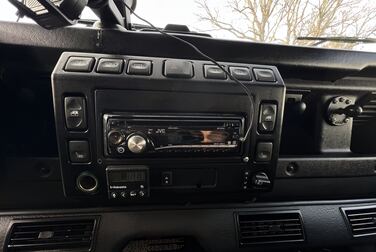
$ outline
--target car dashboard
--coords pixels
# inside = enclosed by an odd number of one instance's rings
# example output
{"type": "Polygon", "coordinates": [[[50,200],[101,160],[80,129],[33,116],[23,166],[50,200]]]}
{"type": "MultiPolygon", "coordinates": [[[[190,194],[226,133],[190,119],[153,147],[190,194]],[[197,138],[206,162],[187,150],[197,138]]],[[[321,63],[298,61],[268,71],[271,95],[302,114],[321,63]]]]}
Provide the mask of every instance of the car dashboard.
{"type": "Polygon", "coordinates": [[[221,66],[245,86],[240,85],[213,63],[202,58],[187,46],[156,33],[87,28],[65,28],[48,31],[34,25],[0,22],[0,33],[8,35],[0,38],[0,75],[2,120],[0,166],[0,247],[4,251],[320,251],[374,251],[376,202],[375,172],[376,168],[376,78],[374,53],[224,40],[190,35],[179,35],[216,59],[221,66]]]}

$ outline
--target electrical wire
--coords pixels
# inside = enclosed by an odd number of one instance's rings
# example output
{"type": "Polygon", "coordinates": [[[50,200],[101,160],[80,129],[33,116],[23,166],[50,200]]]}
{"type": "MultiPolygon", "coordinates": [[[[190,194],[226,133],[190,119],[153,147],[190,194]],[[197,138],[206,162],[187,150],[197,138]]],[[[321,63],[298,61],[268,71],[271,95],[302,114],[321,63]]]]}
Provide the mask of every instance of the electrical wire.
{"type": "Polygon", "coordinates": [[[231,73],[215,60],[209,56],[204,53],[193,44],[181,38],[168,33],[158,28],[152,24],[152,23],[145,19],[141,17],[137,14],[127,5],[126,0],[123,0],[123,3],[128,10],[135,16],[139,19],[146,23],[152,28],[163,35],[172,38],[181,42],[187,45],[193,49],[201,56],[206,59],[210,61],[218,67],[230,77],[236,84],[240,85],[245,92],[249,99],[250,107],[249,122],[248,127],[245,134],[239,140],[244,143],[247,139],[250,133],[252,126],[254,110],[254,106],[253,97],[250,91],[245,84],[241,82],[231,74],[231,73]]]}

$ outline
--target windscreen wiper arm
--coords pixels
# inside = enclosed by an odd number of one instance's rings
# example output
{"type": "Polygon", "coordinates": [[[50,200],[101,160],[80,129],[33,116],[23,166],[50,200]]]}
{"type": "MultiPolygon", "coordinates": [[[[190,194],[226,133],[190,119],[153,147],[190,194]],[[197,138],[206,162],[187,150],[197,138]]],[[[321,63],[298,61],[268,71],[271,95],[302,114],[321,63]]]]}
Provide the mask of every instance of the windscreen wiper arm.
{"type": "Polygon", "coordinates": [[[313,44],[315,45],[319,45],[325,42],[334,42],[353,43],[376,43],[376,38],[369,38],[349,37],[338,36],[332,37],[327,37],[301,36],[302,37],[297,37],[297,40],[304,40],[319,41],[313,44]]]}

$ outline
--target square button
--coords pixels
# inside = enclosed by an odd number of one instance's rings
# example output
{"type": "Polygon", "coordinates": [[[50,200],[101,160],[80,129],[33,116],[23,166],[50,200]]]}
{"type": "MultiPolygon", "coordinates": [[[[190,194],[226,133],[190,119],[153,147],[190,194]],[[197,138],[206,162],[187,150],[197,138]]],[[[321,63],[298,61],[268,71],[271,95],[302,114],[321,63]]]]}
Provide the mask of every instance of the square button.
{"type": "Polygon", "coordinates": [[[272,156],[273,143],[271,142],[260,142],[257,144],[256,151],[256,156],[255,160],[261,162],[267,162],[271,160],[272,156]]]}
{"type": "Polygon", "coordinates": [[[276,121],[277,111],[277,105],[273,104],[265,103],[260,105],[260,113],[259,118],[258,127],[261,132],[272,132],[274,129],[276,121]]]}
{"type": "Polygon", "coordinates": [[[96,60],[92,57],[70,57],[67,62],[64,69],[65,71],[78,72],[91,72],[92,69],[95,61],[96,60]]]}
{"type": "Polygon", "coordinates": [[[204,65],[204,74],[205,78],[210,79],[226,79],[227,77],[226,73],[220,68],[218,66],[214,65],[204,65]]]}
{"type": "Polygon", "coordinates": [[[192,78],[193,76],[193,66],[191,62],[189,62],[191,61],[170,59],[165,61],[164,68],[164,74],[166,77],[185,78],[192,78]]]}
{"type": "Polygon", "coordinates": [[[65,117],[66,125],[69,130],[84,130],[87,128],[86,107],[86,102],[84,97],[65,97],[64,100],[64,105],[65,117]]]}
{"type": "Polygon", "coordinates": [[[152,63],[151,61],[141,60],[129,60],[127,71],[127,74],[134,75],[147,75],[145,76],[151,75],[152,69],[152,63]]]}
{"type": "Polygon", "coordinates": [[[73,140],[68,142],[68,148],[70,160],[73,163],[88,163],[90,160],[90,152],[89,145],[88,141],[82,140],[73,140]]]}
{"type": "Polygon", "coordinates": [[[123,66],[123,60],[121,59],[105,59],[103,58],[99,60],[97,68],[97,72],[100,73],[112,73],[119,74],[122,72],[123,66]]]}
{"type": "Polygon", "coordinates": [[[254,68],[253,71],[255,75],[256,80],[258,81],[271,82],[275,82],[276,80],[276,78],[273,71],[271,69],[261,68],[254,68]]]}
{"type": "Polygon", "coordinates": [[[252,80],[249,68],[245,67],[230,67],[229,69],[232,76],[236,78],[238,80],[248,81],[252,80]]]}

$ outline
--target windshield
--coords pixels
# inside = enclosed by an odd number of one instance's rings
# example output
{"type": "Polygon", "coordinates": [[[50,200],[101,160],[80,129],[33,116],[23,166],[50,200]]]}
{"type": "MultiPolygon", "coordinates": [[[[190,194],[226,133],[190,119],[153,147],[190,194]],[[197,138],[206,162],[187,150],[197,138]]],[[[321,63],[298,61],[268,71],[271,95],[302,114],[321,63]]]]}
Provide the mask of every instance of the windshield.
{"type": "MultiPolygon", "coordinates": [[[[163,28],[168,24],[178,24],[187,25],[191,31],[210,34],[213,38],[244,40],[258,42],[323,47],[354,50],[376,51],[376,43],[372,41],[355,42],[353,38],[376,38],[376,1],[370,0],[157,0],[138,0],[136,10],[137,14],[153,23],[157,27],[163,28]],[[332,36],[336,41],[324,41],[320,38],[327,38],[332,36]]],[[[7,1],[0,1],[0,20],[16,21],[16,9],[7,1]]],[[[80,17],[83,19],[98,19],[90,9],[86,8],[80,17]]],[[[131,20],[133,24],[147,25],[133,15],[131,20]]],[[[24,18],[20,22],[33,22],[29,19],[24,18]]]]}
{"type": "MultiPolygon", "coordinates": [[[[376,43],[348,43],[328,41],[324,42],[317,40],[308,40],[302,37],[345,37],[368,38],[376,37],[376,1],[365,0],[235,0],[142,0],[138,0],[137,4],[136,13],[159,27],[164,27],[168,24],[183,24],[188,26],[190,30],[202,33],[207,33],[216,38],[249,40],[259,42],[297,45],[326,47],[344,49],[365,50],[376,51],[376,43]]],[[[143,22],[134,17],[131,22],[143,24],[143,22]]]]}

